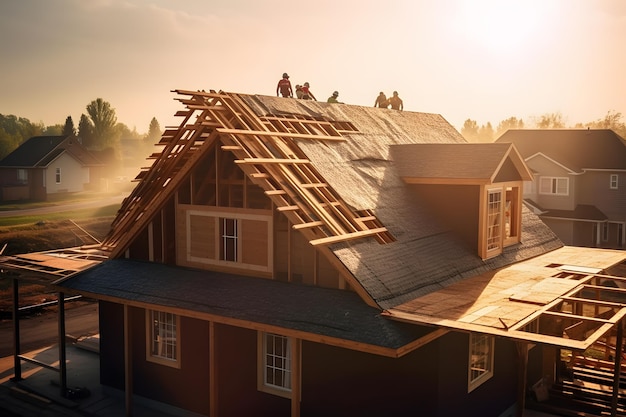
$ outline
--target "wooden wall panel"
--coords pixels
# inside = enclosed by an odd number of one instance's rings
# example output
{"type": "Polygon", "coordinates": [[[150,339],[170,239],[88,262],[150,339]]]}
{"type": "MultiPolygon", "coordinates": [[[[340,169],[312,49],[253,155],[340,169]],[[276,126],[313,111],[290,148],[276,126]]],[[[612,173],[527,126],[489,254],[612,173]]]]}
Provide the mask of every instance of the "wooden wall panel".
{"type": "Polygon", "coordinates": [[[216,225],[215,218],[206,216],[197,216],[191,215],[189,218],[190,248],[189,248],[191,256],[217,260],[215,243],[216,225]]]}
{"type": "Polygon", "coordinates": [[[269,248],[268,244],[269,240],[268,229],[268,225],[267,221],[262,221],[243,219],[242,222],[242,259],[243,263],[264,266],[268,266],[268,254],[269,248]]]}

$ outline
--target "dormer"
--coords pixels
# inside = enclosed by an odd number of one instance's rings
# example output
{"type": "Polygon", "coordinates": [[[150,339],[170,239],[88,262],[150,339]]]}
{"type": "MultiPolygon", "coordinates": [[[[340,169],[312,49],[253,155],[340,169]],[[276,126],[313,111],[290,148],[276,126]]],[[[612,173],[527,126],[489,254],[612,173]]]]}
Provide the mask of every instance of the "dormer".
{"type": "Polygon", "coordinates": [[[472,247],[483,260],[499,255],[504,247],[519,243],[521,239],[521,221],[523,181],[532,181],[532,174],[513,145],[504,143],[475,144],[465,143],[421,144],[397,145],[391,146],[391,155],[400,176],[421,201],[425,201],[439,219],[472,247]]]}

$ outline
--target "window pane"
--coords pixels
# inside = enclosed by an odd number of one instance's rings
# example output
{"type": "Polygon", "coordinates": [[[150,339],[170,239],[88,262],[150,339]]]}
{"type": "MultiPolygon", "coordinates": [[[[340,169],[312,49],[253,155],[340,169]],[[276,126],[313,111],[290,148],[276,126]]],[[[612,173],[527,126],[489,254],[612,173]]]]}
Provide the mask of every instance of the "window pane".
{"type": "Polygon", "coordinates": [[[265,375],[264,380],[266,385],[284,389],[291,389],[291,365],[290,340],[282,336],[271,334],[265,334],[265,350],[264,354],[265,358],[265,375]]]}
{"type": "Polygon", "coordinates": [[[502,192],[498,190],[496,191],[489,191],[488,196],[488,204],[487,208],[488,212],[487,225],[487,250],[492,250],[500,247],[501,235],[501,218],[502,192]]]}
{"type": "Polygon", "coordinates": [[[176,348],[177,342],[177,336],[176,315],[170,313],[155,311],[151,311],[152,331],[152,340],[151,355],[172,360],[177,360],[177,352],[176,348]]]}

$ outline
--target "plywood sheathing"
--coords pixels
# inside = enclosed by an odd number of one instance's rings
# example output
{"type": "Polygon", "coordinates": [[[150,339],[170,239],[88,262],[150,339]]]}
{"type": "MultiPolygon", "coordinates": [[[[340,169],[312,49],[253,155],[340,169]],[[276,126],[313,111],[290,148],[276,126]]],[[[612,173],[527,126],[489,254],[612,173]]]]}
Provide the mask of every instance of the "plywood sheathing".
{"type": "Polygon", "coordinates": [[[597,274],[590,271],[600,271],[619,264],[626,258],[623,251],[600,250],[591,252],[587,248],[564,247],[552,252],[494,271],[489,271],[422,296],[388,310],[385,314],[390,317],[415,323],[435,325],[445,328],[486,333],[526,340],[583,349],[589,346],[621,318],[626,312],[626,291],[623,295],[624,303],[614,303],[615,310],[609,317],[579,316],[572,312],[563,312],[558,309],[561,302],[571,294],[577,294],[590,283],[597,274]],[[555,320],[569,317],[580,322],[593,321],[606,324],[604,331],[582,340],[570,340],[566,334],[558,336],[524,331],[524,326],[543,315],[544,320],[555,320]],[[578,279],[556,278],[560,274],[567,275],[576,273],[578,279]],[[589,271],[585,275],[579,271],[589,271]]]}

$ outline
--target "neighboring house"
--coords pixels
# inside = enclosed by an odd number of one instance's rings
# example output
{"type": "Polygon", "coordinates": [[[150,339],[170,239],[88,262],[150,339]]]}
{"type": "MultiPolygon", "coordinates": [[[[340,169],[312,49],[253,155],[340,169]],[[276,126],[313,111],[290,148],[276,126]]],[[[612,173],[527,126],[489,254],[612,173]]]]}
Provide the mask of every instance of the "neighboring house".
{"type": "MultiPolygon", "coordinates": [[[[110,233],[101,245],[0,258],[0,266],[12,279],[50,283],[60,294],[77,293],[99,300],[101,384],[125,392],[128,416],[134,400],[153,401],[183,415],[226,416],[523,416],[528,387],[545,378],[555,382],[562,351],[581,352],[599,341],[621,340],[622,317],[626,314],[626,291],[616,287],[626,280],[620,272],[626,258],[624,251],[564,246],[552,231],[522,204],[522,188],[532,175],[512,144],[470,144],[440,115],[231,93],[176,91],[184,108],[176,114],[183,118],[179,127],[166,130],[161,141],[164,147],[120,209],[110,233]]],[[[61,353],[65,337],[60,329],[61,353]]]]}
{"type": "Polygon", "coordinates": [[[534,173],[534,180],[524,189],[524,199],[566,245],[622,249],[626,247],[626,141],[610,129],[571,129],[525,130],[509,130],[497,139],[496,143],[514,143],[527,165],[534,173]]]}
{"type": "Polygon", "coordinates": [[[29,139],[0,161],[0,201],[31,200],[46,200],[50,195],[77,192],[96,188],[99,184],[102,164],[85,148],[81,145],[76,137],[70,136],[38,136],[29,139]]]}

